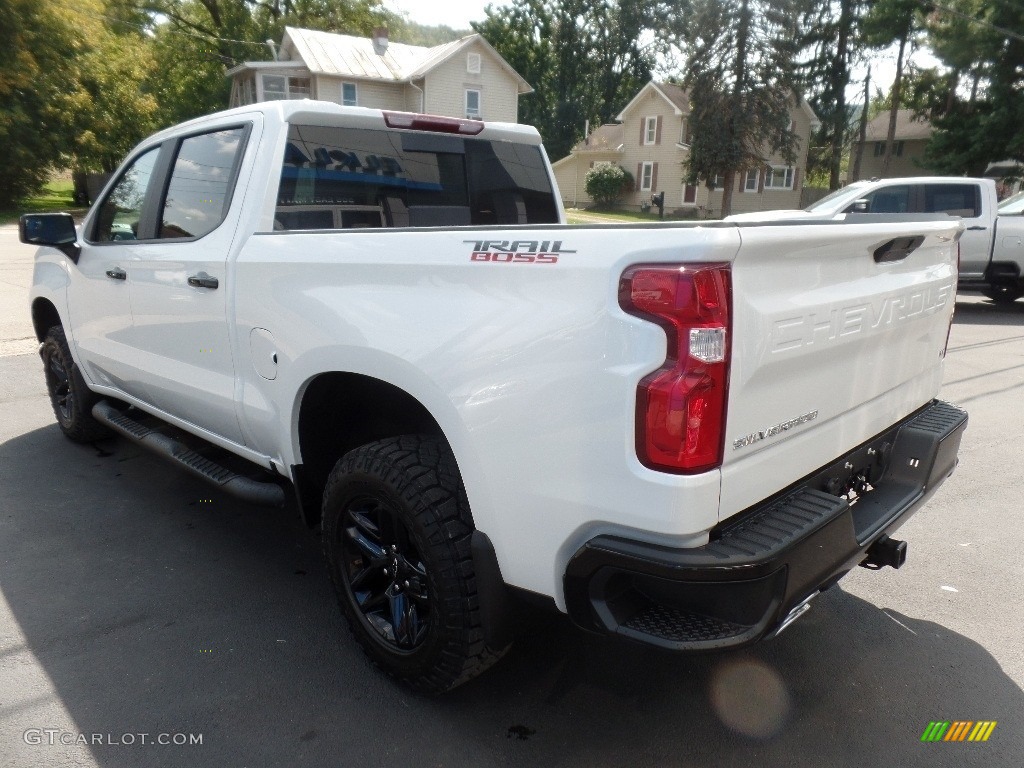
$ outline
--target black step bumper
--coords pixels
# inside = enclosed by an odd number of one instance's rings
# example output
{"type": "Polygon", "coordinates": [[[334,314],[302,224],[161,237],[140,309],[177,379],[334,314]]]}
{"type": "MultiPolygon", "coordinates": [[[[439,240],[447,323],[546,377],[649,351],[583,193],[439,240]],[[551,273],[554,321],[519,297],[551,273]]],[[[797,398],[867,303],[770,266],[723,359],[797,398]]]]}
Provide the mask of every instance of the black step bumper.
{"type": "Polygon", "coordinates": [[[967,423],[967,413],[941,401],[934,402],[764,503],[737,515],[712,529],[710,543],[693,549],[675,549],[614,536],[599,536],[587,542],[568,563],[564,584],[568,613],[575,622],[586,629],[611,633],[672,650],[695,651],[744,646],[770,635],[796,616],[810,597],[833,584],[864,559],[870,546],[902,525],[955,469],[961,437],[967,423]]]}

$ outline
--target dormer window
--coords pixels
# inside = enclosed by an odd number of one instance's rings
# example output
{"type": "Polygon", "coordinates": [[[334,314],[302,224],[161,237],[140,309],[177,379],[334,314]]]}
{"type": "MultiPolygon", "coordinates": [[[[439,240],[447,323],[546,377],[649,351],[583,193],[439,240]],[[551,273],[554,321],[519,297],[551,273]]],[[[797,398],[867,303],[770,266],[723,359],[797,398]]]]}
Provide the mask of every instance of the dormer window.
{"type": "Polygon", "coordinates": [[[467,72],[470,74],[481,74],[481,55],[478,53],[469,53],[467,56],[467,72]]]}

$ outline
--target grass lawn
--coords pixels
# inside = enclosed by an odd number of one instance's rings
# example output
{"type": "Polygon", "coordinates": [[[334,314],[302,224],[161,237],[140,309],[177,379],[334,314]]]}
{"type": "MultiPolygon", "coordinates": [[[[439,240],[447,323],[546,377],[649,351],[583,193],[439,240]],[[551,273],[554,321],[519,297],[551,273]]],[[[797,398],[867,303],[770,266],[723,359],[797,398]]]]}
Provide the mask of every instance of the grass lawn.
{"type": "MultiPolygon", "coordinates": [[[[601,223],[625,223],[662,221],[657,212],[605,211],[574,209],[565,209],[567,223],[574,224],[601,223]]],[[[675,221],[680,220],[693,221],[693,218],[679,219],[667,214],[664,221],[675,221]]]]}
{"type": "Polygon", "coordinates": [[[29,197],[22,201],[14,209],[0,209],[0,225],[13,223],[17,221],[20,213],[68,212],[80,215],[87,209],[75,207],[72,199],[73,183],[69,180],[54,180],[46,184],[43,189],[37,196],[29,197]]]}

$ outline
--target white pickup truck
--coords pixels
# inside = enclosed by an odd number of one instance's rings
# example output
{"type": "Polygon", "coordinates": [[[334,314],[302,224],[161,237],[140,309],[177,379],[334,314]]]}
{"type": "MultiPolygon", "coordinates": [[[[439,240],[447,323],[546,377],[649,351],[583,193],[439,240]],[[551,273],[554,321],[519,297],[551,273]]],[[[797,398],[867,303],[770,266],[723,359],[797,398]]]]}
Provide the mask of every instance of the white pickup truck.
{"type": "Polygon", "coordinates": [[[960,290],[977,291],[1000,303],[1012,303],[1024,295],[1024,199],[1020,195],[998,203],[994,179],[959,177],[900,177],[857,181],[828,195],[802,211],[779,210],[735,215],[726,219],[730,221],[782,220],[843,217],[853,215],[881,213],[895,215],[944,214],[963,220],[964,232],[960,241],[959,286],[960,290]]]}
{"type": "Polygon", "coordinates": [[[907,544],[889,537],[953,471],[967,414],[937,400],[955,296],[959,221],[887,221],[884,217],[778,226],[755,224],[566,226],[539,135],[533,128],[294,101],[259,104],[205,117],[155,135],[132,152],[77,231],[66,214],[25,215],[21,239],[39,245],[30,304],[56,420],[69,439],[87,443],[112,432],[160,452],[199,476],[253,503],[282,504],[292,491],[307,523],[320,527],[330,573],[354,636],[377,665],[422,691],[443,692],[482,671],[508,647],[520,597],[555,607],[581,627],[683,652],[738,647],[776,634],[854,566],[901,566],[907,544]]]}

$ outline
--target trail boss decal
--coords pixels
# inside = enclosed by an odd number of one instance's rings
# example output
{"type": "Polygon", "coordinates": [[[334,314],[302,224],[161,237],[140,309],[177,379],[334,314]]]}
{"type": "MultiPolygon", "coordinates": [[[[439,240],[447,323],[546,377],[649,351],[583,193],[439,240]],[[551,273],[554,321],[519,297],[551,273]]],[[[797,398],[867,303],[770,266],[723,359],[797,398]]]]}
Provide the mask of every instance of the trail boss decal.
{"type": "Polygon", "coordinates": [[[521,240],[513,241],[484,240],[480,241],[462,241],[474,245],[470,260],[477,262],[557,264],[559,254],[577,253],[576,251],[562,248],[562,241],[529,241],[521,240]]]}

